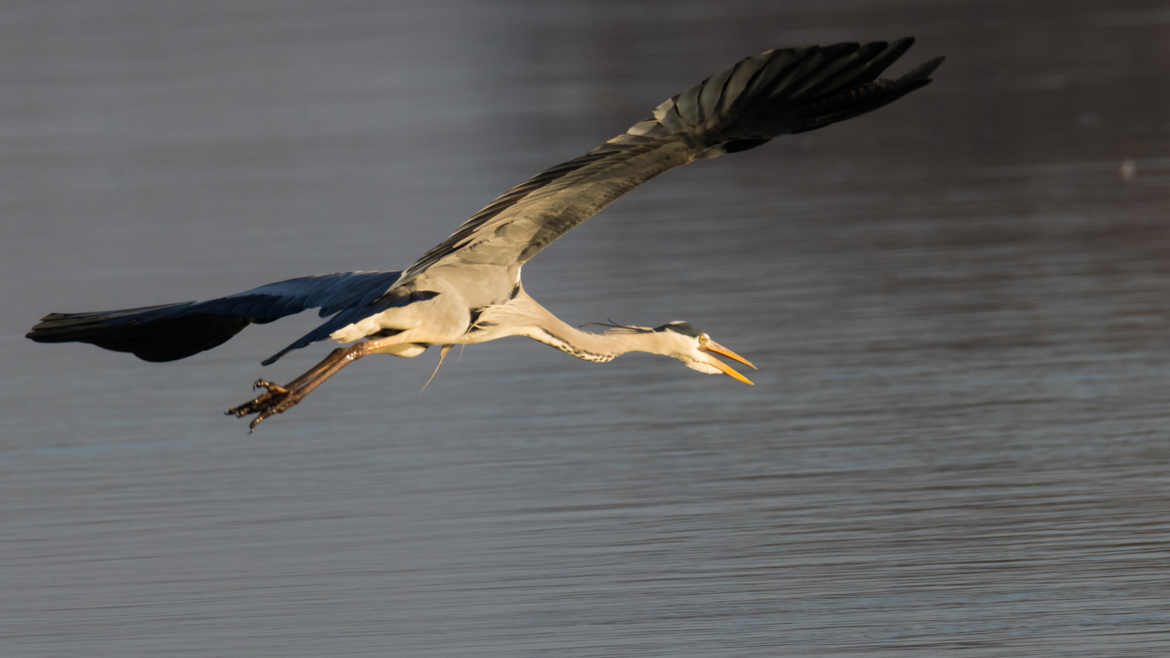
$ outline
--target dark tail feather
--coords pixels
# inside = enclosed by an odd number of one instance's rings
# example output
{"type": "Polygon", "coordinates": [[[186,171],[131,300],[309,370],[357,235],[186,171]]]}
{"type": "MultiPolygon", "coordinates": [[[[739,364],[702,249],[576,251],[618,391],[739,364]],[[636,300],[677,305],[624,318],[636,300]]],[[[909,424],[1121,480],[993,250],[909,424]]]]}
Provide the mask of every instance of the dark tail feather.
{"type": "Polygon", "coordinates": [[[203,313],[186,313],[194,301],[156,306],[100,312],[78,313],[49,313],[25,335],[30,339],[44,343],[77,342],[90,343],[109,350],[130,352],[147,361],[158,362],[180,359],[222,344],[251,323],[247,318],[203,313]]]}

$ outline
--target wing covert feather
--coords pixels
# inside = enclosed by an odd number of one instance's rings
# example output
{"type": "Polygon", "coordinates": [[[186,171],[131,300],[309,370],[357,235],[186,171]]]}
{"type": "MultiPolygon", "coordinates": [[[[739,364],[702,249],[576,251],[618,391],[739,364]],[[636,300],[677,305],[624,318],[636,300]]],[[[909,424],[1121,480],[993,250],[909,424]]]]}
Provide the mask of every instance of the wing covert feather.
{"type": "Polygon", "coordinates": [[[525,263],[553,241],[630,190],[660,173],[695,160],[750,149],[778,135],[811,130],[876,109],[930,82],[930,75],[943,58],[932,59],[898,79],[878,79],[879,75],[914,43],[912,37],[891,42],[851,43],[767,51],[746,59],[656,106],[651,116],[582,156],[557,165],[508,190],[462,224],[452,235],[431,249],[404,272],[398,286],[430,268],[445,263],[469,263],[507,266],[525,263]]]}

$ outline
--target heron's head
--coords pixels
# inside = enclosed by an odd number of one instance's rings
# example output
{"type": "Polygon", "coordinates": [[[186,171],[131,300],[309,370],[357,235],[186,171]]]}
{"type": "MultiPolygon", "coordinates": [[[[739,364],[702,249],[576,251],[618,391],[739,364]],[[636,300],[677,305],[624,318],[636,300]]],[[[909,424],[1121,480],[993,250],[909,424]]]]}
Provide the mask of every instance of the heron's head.
{"type": "Polygon", "coordinates": [[[654,328],[655,332],[660,333],[673,349],[668,355],[680,360],[689,368],[707,374],[724,374],[749,385],[755,385],[752,381],[715,356],[721,356],[753,369],[757,369],[749,360],[711,339],[709,335],[685,321],[674,321],[654,328]]]}
{"type": "Polygon", "coordinates": [[[605,333],[609,335],[635,334],[642,337],[636,350],[660,354],[680,360],[689,368],[707,374],[724,374],[749,385],[755,385],[752,381],[714,355],[718,355],[755,369],[754,365],[744,357],[711,339],[709,335],[685,321],[674,321],[655,327],[625,325],[611,321],[590,323],[609,328],[605,333]]]}

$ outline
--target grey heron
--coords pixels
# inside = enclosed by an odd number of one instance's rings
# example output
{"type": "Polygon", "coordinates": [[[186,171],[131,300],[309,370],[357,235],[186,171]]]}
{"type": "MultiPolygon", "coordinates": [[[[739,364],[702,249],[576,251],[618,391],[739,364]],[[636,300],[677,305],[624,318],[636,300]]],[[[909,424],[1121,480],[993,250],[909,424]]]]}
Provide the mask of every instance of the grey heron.
{"type": "Polygon", "coordinates": [[[455,232],[402,271],[348,272],[288,279],[216,299],[99,312],[47,314],[26,336],[45,343],[78,341],[133,354],[147,361],[173,361],[218,346],[252,323],[267,323],[309,308],[318,308],[324,323],[263,361],[267,366],[288,352],[327,338],[345,345],[284,386],[260,378],[254,384],[261,394],[226,412],[237,417],[253,416],[248,429],[274,414],[286,411],[350,362],[373,353],[413,358],[433,346],[441,347],[440,364],[450,346],[480,343],[511,336],[527,337],[588,361],[605,362],[634,350],[673,357],[694,370],[753,383],[718,356],[754,369],[755,365],[686,322],[672,322],[653,327],[609,324],[597,333],[570,326],[527,295],[521,282],[521,267],[553,241],[644,181],[675,167],[753,148],[781,135],[809,131],[877,109],[927,84],[944,58],[933,58],[896,79],[879,76],[912,46],[912,37],[891,42],[853,43],[770,50],[744,59],[655,107],[650,116],[582,156],[554,166],[513,187],[464,222],[455,232]]]}

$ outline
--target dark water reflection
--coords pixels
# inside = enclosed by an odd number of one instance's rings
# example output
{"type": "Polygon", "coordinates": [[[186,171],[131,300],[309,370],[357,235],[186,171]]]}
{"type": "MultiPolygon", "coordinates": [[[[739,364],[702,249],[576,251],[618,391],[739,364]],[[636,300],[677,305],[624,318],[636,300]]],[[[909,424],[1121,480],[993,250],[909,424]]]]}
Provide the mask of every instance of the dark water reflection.
{"type": "MultiPolygon", "coordinates": [[[[1167,391],[1170,272],[1170,13],[1158,3],[836,3],[791,9],[691,2],[539,8],[518,5],[218,6],[18,4],[3,10],[0,117],[4,218],[5,366],[0,439],[0,638],[5,656],[116,655],[978,655],[1164,655],[1170,646],[1167,391]],[[228,346],[179,364],[151,366],[81,346],[45,348],[20,337],[38,314],[197,298],[303,273],[406,264],[491,196],[539,168],[587,150],[665,97],[736,57],[777,44],[918,34],[917,58],[948,54],[936,85],[871,118],[664,176],[557,243],[527,269],[528,289],[570,321],[688,319],[761,364],[755,389],[692,374],[673,362],[632,356],[599,368],[522,341],[469,349],[420,394],[434,358],[364,362],[252,437],[217,413],[244,396],[262,358],[311,320],[250,330],[228,346]]],[[[320,356],[309,352],[277,367],[273,377],[290,376],[320,356]]]]}

